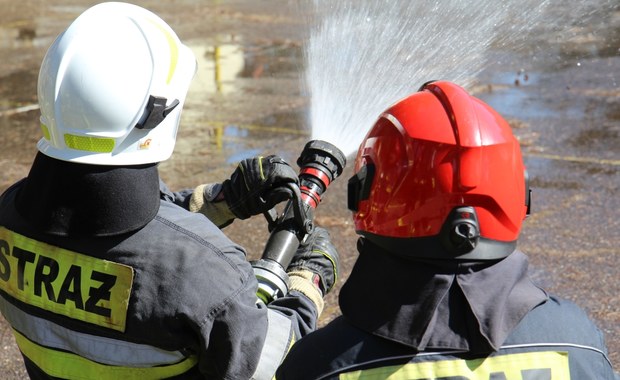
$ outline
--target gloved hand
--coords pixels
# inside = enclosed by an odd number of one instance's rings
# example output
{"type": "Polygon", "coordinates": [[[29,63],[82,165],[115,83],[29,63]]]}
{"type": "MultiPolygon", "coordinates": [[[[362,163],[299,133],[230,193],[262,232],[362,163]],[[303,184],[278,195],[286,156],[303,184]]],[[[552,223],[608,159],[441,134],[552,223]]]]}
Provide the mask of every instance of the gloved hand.
{"type": "Polygon", "coordinates": [[[339,256],[335,247],[332,243],[328,231],[320,227],[315,227],[312,233],[297,250],[287,270],[290,281],[290,286],[289,290],[297,290],[305,294],[316,304],[320,314],[323,307],[323,302],[322,298],[331,291],[338,278],[339,270],[339,256]],[[318,298],[311,288],[319,291],[318,298]]]}
{"type": "Polygon", "coordinates": [[[223,182],[223,194],[230,210],[238,219],[246,219],[252,216],[268,211],[277,204],[285,200],[290,199],[292,195],[285,185],[292,183],[299,184],[298,175],[292,167],[280,157],[273,155],[265,157],[258,157],[242,160],[229,179],[223,182]]]}
{"type": "Polygon", "coordinates": [[[213,183],[211,184],[204,184],[197,186],[194,190],[189,202],[188,211],[200,213],[204,215],[220,228],[224,228],[235,220],[235,216],[230,210],[227,204],[224,200],[222,192],[222,183],[213,183]]]}

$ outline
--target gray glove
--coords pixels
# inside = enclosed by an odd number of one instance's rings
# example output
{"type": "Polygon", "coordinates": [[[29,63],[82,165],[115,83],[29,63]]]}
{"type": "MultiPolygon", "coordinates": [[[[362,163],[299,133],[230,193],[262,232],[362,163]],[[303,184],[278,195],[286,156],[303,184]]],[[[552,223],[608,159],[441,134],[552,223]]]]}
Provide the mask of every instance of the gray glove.
{"type": "Polygon", "coordinates": [[[230,210],[238,219],[245,219],[272,209],[275,205],[285,200],[290,199],[292,195],[287,186],[292,183],[299,184],[298,175],[292,167],[280,157],[273,155],[265,157],[255,157],[241,161],[229,179],[223,182],[223,194],[230,210]]]}
{"type": "Polygon", "coordinates": [[[287,270],[290,276],[293,273],[303,271],[312,273],[311,282],[320,290],[323,297],[330,292],[337,281],[339,272],[339,256],[335,247],[332,243],[328,231],[320,227],[315,227],[312,233],[297,250],[287,270]]]}

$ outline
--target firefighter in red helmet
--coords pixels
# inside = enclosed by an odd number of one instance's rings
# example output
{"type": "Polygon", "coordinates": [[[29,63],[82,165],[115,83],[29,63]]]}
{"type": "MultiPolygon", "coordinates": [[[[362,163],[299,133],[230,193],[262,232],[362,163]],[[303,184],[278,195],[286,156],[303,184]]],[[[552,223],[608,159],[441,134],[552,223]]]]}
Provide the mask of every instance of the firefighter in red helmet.
{"type": "Polygon", "coordinates": [[[527,274],[528,259],[516,246],[522,223],[530,209],[530,191],[519,145],[506,121],[489,106],[452,82],[428,82],[417,92],[391,106],[380,116],[359,147],[355,163],[355,174],[349,181],[348,200],[357,233],[359,257],[339,296],[342,315],[295,344],[276,374],[277,380],[306,379],[616,379],[601,333],[580,308],[568,301],[549,295],[530,280],[527,274]]]}

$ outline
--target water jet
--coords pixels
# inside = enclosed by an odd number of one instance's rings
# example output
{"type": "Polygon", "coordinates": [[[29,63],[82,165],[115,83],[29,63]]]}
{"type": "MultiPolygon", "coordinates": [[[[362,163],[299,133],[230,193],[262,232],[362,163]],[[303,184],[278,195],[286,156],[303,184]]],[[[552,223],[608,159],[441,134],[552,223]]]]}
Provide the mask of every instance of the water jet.
{"type": "Polygon", "coordinates": [[[493,44],[515,43],[540,20],[548,1],[510,0],[499,3],[488,0],[404,1],[341,0],[336,2],[327,0],[314,0],[313,4],[317,19],[311,30],[305,51],[305,88],[310,97],[310,113],[311,137],[329,142],[337,146],[348,156],[354,153],[368,130],[382,111],[401,98],[415,91],[426,81],[435,79],[450,80],[468,89],[475,81],[477,74],[485,68],[486,54],[493,44]]]}

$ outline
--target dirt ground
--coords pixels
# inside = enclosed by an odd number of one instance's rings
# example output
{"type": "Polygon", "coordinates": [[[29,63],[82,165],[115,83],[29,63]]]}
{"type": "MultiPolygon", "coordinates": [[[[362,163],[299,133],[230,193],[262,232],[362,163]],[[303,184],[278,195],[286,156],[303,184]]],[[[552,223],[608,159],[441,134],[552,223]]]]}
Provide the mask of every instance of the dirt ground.
{"type": "MultiPolygon", "coordinates": [[[[525,51],[511,52],[512,61],[498,60],[481,74],[474,92],[508,119],[522,145],[533,191],[533,213],[525,222],[519,246],[531,259],[531,276],[550,292],[581,304],[605,334],[612,361],[620,371],[620,286],[618,273],[620,237],[618,186],[620,177],[620,6],[605,2],[608,6],[596,23],[577,25],[561,37],[548,30],[531,42],[554,52],[553,58],[534,63],[525,51]]],[[[277,153],[293,163],[310,135],[304,118],[310,103],[299,87],[308,17],[303,8],[294,7],[294,2],[192,0],[158,1],[136,1],[161,15],[195,52],[199,61],[199,72],[189,94],[173,159],[161,164],[161,174],[171,188],[178,189],[227,177],[239,159],[258,153],[277,153]]],[[[0,191],[27,174],[39,135],[36,83],[40,61],[55,36],[91,2],[79,0],[45,2],[38,0],[2,1],[0,25],[0,191]]],[[[357,256],[355,249],[356,236],[346,206],[346,180],[351,174],[351,164],[330,188],[317,212],[316,222],[329,229],[342,257],[342,280],[346,278],[357,256]]],[[[0,317],[0,379],[27,379],[9,326],[0,317]]],[[[248,249],[252,259],[259,256],[268,235],[264,219],[257,218],[233,224],[225,231],[248,249]]],[[[338,315],[337,293],[342,281],[328,297],[322,325],[338,315]]]]}

